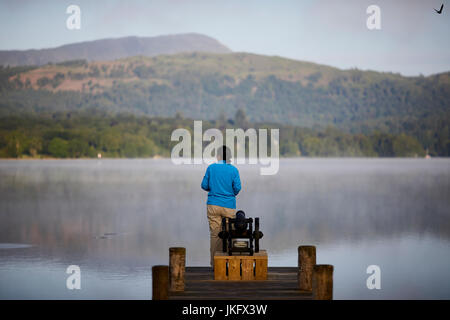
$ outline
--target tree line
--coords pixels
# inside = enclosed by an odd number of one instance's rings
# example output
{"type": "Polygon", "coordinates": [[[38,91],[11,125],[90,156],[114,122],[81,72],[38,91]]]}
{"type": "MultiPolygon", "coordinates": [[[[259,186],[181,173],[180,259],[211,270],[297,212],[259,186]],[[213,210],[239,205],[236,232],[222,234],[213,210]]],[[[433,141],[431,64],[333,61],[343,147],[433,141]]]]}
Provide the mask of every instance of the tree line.
{"type": "MultiPolygon", "coordinates": [[[[0,158],[96,158],[100,152],[103,157],[120,158],[153,157],[157,156],[170,157],[172,147],[177,143],[170,140],[172,132],[177,128],[185,128],[193,132],[193,120],[186,118],[179,112],[172,118],[137,116],[130,114],[122,114],[110,115],[99,111],[95,113],[75,112],[66,112],[21,116],[0,117],[0,158]]],[[[367,134],[359,133],[349,133],[332,126],[316,129],[270,123],[251,123],[243,110],[238,110],[233,119],[228,119],[223,115],[216,120],[203,121],[203,129],[216,128],[223,131],[227,129],[238,128],[272,129],[280,128],[280,156],[285,157],[307,156],[312,157],[424,157],[426,150],[417,139],[404,133],[394,134],[375,131],[367,134]]]]}

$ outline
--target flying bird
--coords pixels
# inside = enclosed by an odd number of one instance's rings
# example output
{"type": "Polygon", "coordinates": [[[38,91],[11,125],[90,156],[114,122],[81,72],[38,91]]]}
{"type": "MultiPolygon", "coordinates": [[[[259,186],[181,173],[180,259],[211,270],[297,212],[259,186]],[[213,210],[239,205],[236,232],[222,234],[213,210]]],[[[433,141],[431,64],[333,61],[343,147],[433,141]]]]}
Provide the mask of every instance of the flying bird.
{"type": "Polygon", "coordinates": [[[439,14],[441,14],[443,9],[444,5],[442,4],[439,11],[435,9],[434,10],[439,14]]]}

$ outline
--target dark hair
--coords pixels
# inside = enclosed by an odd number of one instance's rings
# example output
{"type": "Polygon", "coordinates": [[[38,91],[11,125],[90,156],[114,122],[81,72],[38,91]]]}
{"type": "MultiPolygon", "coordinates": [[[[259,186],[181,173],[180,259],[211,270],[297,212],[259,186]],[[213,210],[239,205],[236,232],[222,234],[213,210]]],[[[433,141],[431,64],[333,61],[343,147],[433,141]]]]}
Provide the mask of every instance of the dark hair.
{"type": "Polygon", "coordinates": [[[228,163],[230,161],[231,155],[231,150],[225,145],[221,146],[223,147],[219,147],[218,152],[219,157],[223,160],[228,163]]]}

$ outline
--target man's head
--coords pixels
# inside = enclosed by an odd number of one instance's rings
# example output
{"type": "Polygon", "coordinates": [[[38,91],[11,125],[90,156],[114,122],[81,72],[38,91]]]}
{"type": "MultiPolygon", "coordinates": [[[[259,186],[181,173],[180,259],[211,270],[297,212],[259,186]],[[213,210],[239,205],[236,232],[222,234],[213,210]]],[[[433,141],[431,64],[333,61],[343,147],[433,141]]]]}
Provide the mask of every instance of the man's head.
{"type": "Polygon", "coordinates": [[[223,145],[224,146],[219,147],[217,151],[217,157],[218,161],[225,160],[226,163],[230,163],[231,155],[231,151],[227,146],[223,145]]]}

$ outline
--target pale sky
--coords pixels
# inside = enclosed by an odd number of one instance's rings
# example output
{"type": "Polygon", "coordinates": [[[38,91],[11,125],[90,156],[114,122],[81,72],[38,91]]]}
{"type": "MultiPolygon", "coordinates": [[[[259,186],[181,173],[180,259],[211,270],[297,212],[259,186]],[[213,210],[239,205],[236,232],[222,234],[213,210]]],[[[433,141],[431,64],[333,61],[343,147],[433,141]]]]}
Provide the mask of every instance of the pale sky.
{"type": "Polygon", "coordinates": [[[234,51],[250,52],[267,55],[274,55],[324,64],[346,69],[355,67],[365,70],[399,72],[405,75],[429,74],[450,71],[450,14],[450,1],[434,0],[308,0],[303,1],[273,0],[191,0],[52,0],[0,0],[0,50],[48,48],[81,41],[128,36],[152,36],[195,32],[213,37],[234,51]],[[73,3],[81,8],[81,30],[68,30],[66,26],[66,8],[73,3]],[[366,21],[369,16],[366,12],[367,7],[374,4],[381,8],[381,30],[367,30],[366,21]],[[444,6],[443,13],[439,15],[432,8],[439,8],[443,2],[444,6]]]}

